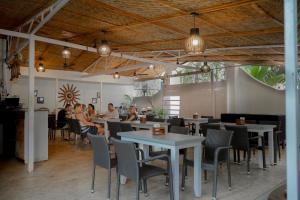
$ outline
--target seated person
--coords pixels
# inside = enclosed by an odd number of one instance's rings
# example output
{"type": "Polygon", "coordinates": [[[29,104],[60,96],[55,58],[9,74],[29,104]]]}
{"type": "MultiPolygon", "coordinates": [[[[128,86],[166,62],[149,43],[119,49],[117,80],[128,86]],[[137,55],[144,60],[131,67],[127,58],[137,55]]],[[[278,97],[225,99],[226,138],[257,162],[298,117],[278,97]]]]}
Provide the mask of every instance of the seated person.
{"type": "Polygon", "coordinates": [[[96,112],[93,104],[88,104],[87,115],[87,116],[90,122],[93,118],[95,118],[97,114],[96,112]]]}
{"type": "Polygon", "coordinates": [[[58,129],[64,128],[67,124],[67,118],[70,118],[69,114],[68,114],[71,107],[71,105],[70,104],[66,104],[65,108],[60,110],[58,113],[57,118],[57,128],[60,128],[58,129]]]}
{"type": "Polygon", "coordinates": [[[75,118],[80,121],[79,122],[81,127],[81,131],[84,135],[88,132],[89,132],[91,127],[95,127],[97,130],[98,134],[103,134],[104,131],[101,129],[104,129],[100,127],[100,125],[92,123],[93,122],[88,122],[84,116],[83,113],[82,109],[82,105],[78,103],[77,104],[76,103],[74,107],[75,113],[75,118]]]}
{"type": "Polygon", "coordinates": [[[136,112],[136,108],[134,106],[130,106],[128,115],[126,121],[134,121],[138,119],[138,116],[136,112]]]}
{"type": "Polygon", "coordinates": [[[117,109],[115,109],[112,103],[109,103],[108,106],[108,111],[105,113],[104,118],[109,119],[119,119],[119,113],[117,109]]]}

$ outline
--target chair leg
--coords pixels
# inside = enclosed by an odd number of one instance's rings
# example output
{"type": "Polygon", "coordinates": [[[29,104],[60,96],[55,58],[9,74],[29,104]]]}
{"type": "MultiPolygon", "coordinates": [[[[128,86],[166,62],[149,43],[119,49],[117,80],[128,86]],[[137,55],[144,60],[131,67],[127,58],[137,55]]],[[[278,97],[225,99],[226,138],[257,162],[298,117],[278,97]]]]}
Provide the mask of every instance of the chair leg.
{"type": "Polygon", "coordinates": [[[263,141],[262,146],[263,160],[263,169],[266,169],[266,163],[265,150],[265,146],[263,141]]]}
{"type": "Polygon", "coordinates": [[[182,177],[181,184],[181,190],[184,191],[185,187],[185,172],[187,167],[184,161],[183,160],[182,172],[182,176],[181,179],[182,177]]]}
{"type": "Polygon", "coordinates": [[[212,199],[216,200],[214,199],[216,199],[217,188],[217,184],[218,170],[218,164],[215,164],[215,168],[213,173],[214,173],[213,187],[212,194],[212,199]]]}
{"type": "Polygon", "coordinates": [[[169,165],[168,171],[169,175],[169,186],[170,196],[170,200],[174,200],[174,193],[173,182],[172,167],[169,165]]]}
{"type": "Polygon", "coordinates": [[[246,158],[246,151],[244,149],[243,154],[243,159],[245,162],[246,158]]]}
{"type": "Polygon", "coordinates": [[[277,162],[277,158],[278,146],[278,142],[276,134],[273,134],[274,148],[273,146],[274,150],[274,164],[278,163],[277,162]]]}
{"type": "MultiPolygon", "coordinates": [[[[169,184],[169,180],[170,178],[168,173],[166,176],[165,185],[168,186],[169,184]]],[[[167,169],[169,169],[170,165],[169,167],[169,162],[167,162],[167,169]]]]}
{"type": "Polygon", "coordinates": [[[116,200],[119,200],[120,188],[120,176],[118,172],[117,174],[117,185],[116,189],[117,191],[116,196],[116,200]]]}
{"type": "Polygon", "coordinates": [[[236,149],[233,149],[234,164],[235,162],[236,164],[236,149]]]}
{"type": "Polygon", "coordinates": [[[207,170],[204,170],[204,180],[207,181],[207,170]]]}
{"type": "Polygon", "coordinates": [[[230,152],[229,151],[231,150],[228,150],[227,166],[228,174],[228,182],[229,190],[231,190],[231,173],[230,160],[230,156],[229,158],[230,152]]]}
{"type": "Polygon", "coordinates": [[[238,163],[239,165],[240,163],[240,150],[237,150],[238,163]]]}
{"type": "Polygon", "coordinates": [[[91,193],[94,193],[94,188],[95,176],[95,172],[96,166],[97,165],[93,164],[92,177],[92,182],[91,189],[91,193]]]}
{"type": "Polygon", "coordinates": [[[108,169],[108,186],[107,190],[108,188],[107,196],[107,200],[110,200],[111,190],[111,169],[108,169]]]}
{"type": "Polygon", "coordinates": [[[147,187],[147,180],[145,179],[142,180],[143,184],[143,188],[144,190],[143,191],[146,198],[148,196],[147,187]]]}
{"type": "Polygon", "coordinates": [[[250,148],[247,152],[247,170],[248,176],[250,173],[250,164],[251,154],[251,150],[250,148]]]}
{"type": "Polygon", "coordinates": [[[139,200],[139,190],[140,186],[140,182],[139,179],[136,183],[136,200],[139,200]]]}

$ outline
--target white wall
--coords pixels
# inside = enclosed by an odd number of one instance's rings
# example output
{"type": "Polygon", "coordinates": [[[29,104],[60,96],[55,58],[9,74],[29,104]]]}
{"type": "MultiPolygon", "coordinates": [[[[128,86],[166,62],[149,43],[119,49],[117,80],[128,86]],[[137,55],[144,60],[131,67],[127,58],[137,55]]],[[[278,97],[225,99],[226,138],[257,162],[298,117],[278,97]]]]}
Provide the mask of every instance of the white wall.
{"type": "MultiPolygon", "coordinates": [[[[44,104],[37,104],[35,101],[35,108],[47,107],[50,111],[54,111],[55,109],[63,106],[63,102],[57,102],[60,100],[56,99],[58,90],[63,86],[67,84],[76,86],[80,94],[80,98],[79,102],[82,103],[87,104],[92,102],[92,98],[97,98],[97,92],[101,92],[101,85],[100,80],[102,81],[103,77],[97,81],[96,83],[94,79],[89,79],[84,81],[79,77],[76,71],[77,76],[72,76],[75,72],[56,72],[58,73],[56,77],[61,77],[61,73],[65,73],[65,78],[71,77],[71,80],[61,79],[54,79],[52,78],[56,74],[52,70],[53,75],[49,76],[50,78],[44,78],[45,75],[35,78],[35,87],[38,91],[38,96],[46,98],[44,104]],[[56,86],[56,80],[57,80],[57,89],[56,86]]],[[[131,96],[135,96],[135,91],[133,86],[129,80],[125,79],[120,80],[120,85],[115,79],[109,80],[108,76],[106,82],[107,83],[103,83],[101,96],[102,100],[102,105],[103,111],[107,111],[107,103],[112,102],[115,106],[119,106],[124,100],[124,95],[127,94],[131,96]]],[[[22,77],[12,83],[12,95],[20,96],[20,101],[24,106],[22,107],[27,107],[28,103],[28,77],[23,75],[22,77]]],[[[101,107],[99,99],[97,99],[97,104],[94,105],[97,111],[101,111],[100,107],[101,107]]]]}
{"type": "Polygon", "coordinates": [[[235,113],[265,114],[285,114],[285,95],[284,91],[279,91],[264,85],[260,83],[253,79],[240,69],[238,68],[232,68],[228,70],[227,92],[228,94],[228,112],[235,113]]]}

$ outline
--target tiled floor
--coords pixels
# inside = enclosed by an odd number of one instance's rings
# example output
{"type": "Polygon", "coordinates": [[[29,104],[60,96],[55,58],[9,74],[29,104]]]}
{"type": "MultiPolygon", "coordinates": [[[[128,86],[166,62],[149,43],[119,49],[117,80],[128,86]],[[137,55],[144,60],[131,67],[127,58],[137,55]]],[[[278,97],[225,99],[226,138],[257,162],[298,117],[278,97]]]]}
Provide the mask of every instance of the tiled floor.
{"type": "MultiPolygon", "coordinates": [[[[92,153],[91,148],[60,141],[57,138],[56,142],[50,142],[49,147],[49,160],[36,164],[34,173],[30,174],[27,173],[24,164],[16,160],[4,161],[0,161],[0,200],[97,200],[104,200],[106,196],[106,171],[100,168],[97,169],[96,174],[95,193],[90,194],[91,172],[91,163],[92,153]]],[[[223,200],[245,200],[264,199],[264,194],[284,181],[285,177],[285,161],[283,160],[275,167],[270,166],[266,171],[258,169],[254,159],[251,169],[251,175],[247,175],[245,164],[240,165],[232,165],[232,191],[227,191],[227,178],[226,167],[220,170],[218,189],[218,199],[223,200]]],[[[164,186],[164,177],[150,179],[148,191],[150,195],[147,197],[141,194],[141,199],[169,199],[168,192],[168,188],[164,186]]],[[[192,171],[190,169],[185,191],[180,194],[182,199],[189,199],[187,200],[197,199],[208,200],[211,196],[211,177],[207,182],[203,182],[203,196],[200,198],[194,198],[193,191],[192,171]]],[[[120,200],[130,200],[135,199],[135,191],[133,183],[129,182],[121,187],[121,196],[120,200]]],[[[113,173],[112,199],[115,199],[115,171],[113,173]]]]}

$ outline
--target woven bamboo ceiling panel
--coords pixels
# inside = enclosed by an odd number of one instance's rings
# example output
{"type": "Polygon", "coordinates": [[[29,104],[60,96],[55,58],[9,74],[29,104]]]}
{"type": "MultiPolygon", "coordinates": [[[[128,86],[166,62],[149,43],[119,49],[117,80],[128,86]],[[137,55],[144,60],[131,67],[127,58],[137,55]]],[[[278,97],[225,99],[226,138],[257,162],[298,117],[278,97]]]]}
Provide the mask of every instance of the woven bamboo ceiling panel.
{"type": "MultiPolygon", "coordinates": [[[[108,40],[113,51],[125,53],[141,57],[176,63],[178,57],[180,62],[193,61],[223,61],[253,64],[275,64],[282,63],[284,59],[283,48],[272,48],[267,45],[283,44],[283,0],[278,0],[157,0],[71,0],[38,31],[37,35],[95,47],[103,39],[108,40]],[[195,56],[179,56],[178,52],[183,52],[185,39],[189,36],[189,29],[193,27],[193,19],[190,14],[193,10],[201,14],[196,19],[196,26],[200,28],[200,33],[205,39],[207,46],[207,50],[203,55],[195,56]],[[231,47],[247,47],[250,46],[267,46],[263,48],[247,48],[235,49],[231,47]]],[[[71,49],[72,56],[68,61],[69,68],[64,67],[64,61],[61,56],[62,47],[43,43],[37,43],[36,52],[37,64],[40,57],[47,68],[66,70],[86,71],[92,73],[139,63],[112,57],[100,59],[94,67],[88,67],[100,57],[96,53],[84,52],[75,49],[71,49]]],[[[0,22],[0,28],[13,30],[27,20],[55,2],[54,0],[0,0],[1,17],[0,22]]],[[[163,71],[164,67],[157,67],[157,72],[152,72],[143,67],[139,69],[124,72],[120,74],[132,76],[134,72],[147,73],[154,75],[163,71]]],[[[22,53],[24,58],[28,56],[28,50],[24,49],[22,53]]],[[[27,60],[23,59],[25,65],[27,60]]]]}

